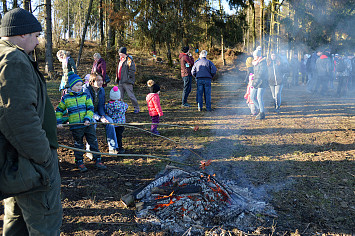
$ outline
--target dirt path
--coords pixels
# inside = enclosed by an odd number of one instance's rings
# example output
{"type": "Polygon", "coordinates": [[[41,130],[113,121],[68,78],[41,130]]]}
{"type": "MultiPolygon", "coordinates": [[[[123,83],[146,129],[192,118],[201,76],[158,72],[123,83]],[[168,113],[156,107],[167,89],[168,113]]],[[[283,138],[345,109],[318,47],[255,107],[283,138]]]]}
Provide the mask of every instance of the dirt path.
{"type": "MultiPolygon", "coordinates": [[[[197,105],[187,109],[181,109],[180,104],[181,89],[167,86],[161,80],[163,108],[165,115],[163,122],[172,124],[199,125],[201,129],[197,132],[186,129],[160,128],[161,134],[182,143],[179,145],[132,130],[125,130],[124,143],[129,153],[155,154],[189,163],[197,163],[202,159],[213,159],[213,163],[205,171],[216,174],[218,178],[231,180],[237,185],[250,191],[254,198],[269,202],[275,209],[278,215],[272,227],[260,231],[266,233],[276,232],[282,234],[297,231],[305,235],[318,233],[349,234],[354,233],[355,217],[355,161],[354,127],[355,97],[335,98],[330,91],[328,98],[307,93],[304,86],[283,89],[281,112],[277,114],[272,110],[271,92],[267,88],[265,94],[266,120],[258,121],[251,115],[243,97],[245,92],[242,75],[237,69],[223,74],[212,86],[213,112],[197,112],[197,105]],[[192,154],[184,148],[193,149],[199,156],[192,154]]],[[[147,158],[104,158],[110,170],[102,172],[92,171],[93,165],[88,161],[89,172],[81,174],[74,169],[72,151],[60,149],[64,216],[63,220],[62,235],[164,235],[164,232],[150,232],[142,233],[135,221],[135,207],[126,207],[119,201],[120,197],[152,180],[156,174],[165,166],[166,162],[147,158]]],[[[127,113],[128,122],[148,122],[145,105],[145,87],[137,90],[138,98],[142,106],[142,113],[135,115],[127,113]]],[[[71,145],[70,133],[66,131],[59,131],[60,143],[71,145]]],[[[103,137],[104,133],[103,128],[98,128],[98,136],[103,137]]],[[[99,139],[100,147],[106,147],[105,140],[99,139]]],[[[189,99],[193,101],[195,96],[193,91],[189,99]]],[[[264,216],[260,216],[260,223],[263,224],[264,216]]],[[[4,209],[0,204],[0,214],[4,209]]]]}

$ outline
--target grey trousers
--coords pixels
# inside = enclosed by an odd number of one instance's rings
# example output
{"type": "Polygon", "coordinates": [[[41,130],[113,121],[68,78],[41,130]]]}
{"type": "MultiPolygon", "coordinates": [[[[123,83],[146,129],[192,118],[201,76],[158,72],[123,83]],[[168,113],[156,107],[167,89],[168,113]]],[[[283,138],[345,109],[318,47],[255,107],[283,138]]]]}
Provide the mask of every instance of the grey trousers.
{"type": "Polygon", "coordinates": [[[135,109],[139,109],[139,105],[137,100],[134,94],[133,90],[133,86],[132,84],[124,83],[119,83],[118,87],[120,91],[121,95],[121,99],[123,99],[124,95],[124,92],[126,92],[132,103],[135,109]]]}
{"type": "Polygon", "coordinates": [[[51,183],[51,188],[47,191],[41,191],[19,195],[15,197],[4,199],[4,212],[5,214],[3,222],[3,236],[35,235],[42,236],[51,236],[60,235],[60,229],[62,222],[62,208],[60,194],[60,184],[61,186],[58,162],[58,158],[56,149],[52,149],[52,159],[50,163],[46,168],[50,175],[51,183]]]}

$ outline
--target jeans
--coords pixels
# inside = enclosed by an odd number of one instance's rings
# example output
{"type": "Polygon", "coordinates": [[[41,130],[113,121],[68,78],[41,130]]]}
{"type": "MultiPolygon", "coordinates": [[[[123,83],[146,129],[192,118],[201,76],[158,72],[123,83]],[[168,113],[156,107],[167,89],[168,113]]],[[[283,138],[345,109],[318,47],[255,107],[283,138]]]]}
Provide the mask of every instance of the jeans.
{"type": "Polygon", "coordinates": [[[205,99],[206,109],[209,111],[211,111],[211,79],[197,79],[197,98],[198,106],[201,110],[203,107],[203,96],[205,99]]]}
{"type": "MultiPolygon", "coordinates": [[[[107,142],[109,147],[109,150],[115,150],[119,147],[118,146],[117,140],[116,133],[114,125],[110,124],[106,124],[105,126],[107,142]]],[[[109,121],[107,122],[113,123],[113,119],[106,115],[105,114],[105,118],[109,121]]],[[[95,124],[95,128],[96,130],[96,126],[95,124]]],[[[93,121],[96,122],[96,120],[93,121]]]]}
{"type": "MultiPolygon", "coordinates": [[[[94,125],[91,125],[80,128],[74,129],[71,130],[74,140],[74,147],[79,149],[83,149],[83,152],[78,151],[74,151],[75,161],[76,162],[81,161],[83,160],[84,146],[83,139],[85,135],[85,137],[87,141],[90,146],[90,150],[92,151],[99,152],[98,145],[95,128],[94,125]]],[[[93,154],[94,160],[95,160],[101,156],[97,154],[93,154]]]]}
{"type": "Polygon", "coordinates": [[[280,108],[281,102],[281,93],[283,86],[284,85],[276,85],[274,86],[270,86],[271,91],[273,99],[274,99],[275,104],[275,108],[278,109],[280,108]]]}
{"type": "Polygon", "coordinates": [[[182,96],[182,104],[186,104],[187,103],[187,99],[191,91],[192,76],[190,75],[191,76],[187,76],[182,78],[184,83],[183,91],[182,96]]]}
{"type": "Polygon", "coordinates": [[[258,108],[261,114],[262,113],[264,112],[264,102],[263,100],[264,90],[265,92],[264,88],[253,88],[250,93],[251,99],[253,102],[257,110],[258,108]]]}

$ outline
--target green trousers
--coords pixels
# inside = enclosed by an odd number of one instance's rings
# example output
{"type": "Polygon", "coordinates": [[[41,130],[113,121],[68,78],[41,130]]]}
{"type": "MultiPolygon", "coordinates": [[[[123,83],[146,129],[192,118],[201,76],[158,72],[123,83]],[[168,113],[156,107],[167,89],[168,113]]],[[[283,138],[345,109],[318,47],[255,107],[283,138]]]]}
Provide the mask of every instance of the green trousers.
{"type": "Polygon", "coordinates": [[[3,222],[3,236],[22,236],[26,235],[41,236],[53,236],[60,235],[60,229],[62,222],[62,208],[60,194],[60,177],[58,163],[58,158],[56,149],[52,149],[52,159],[50,163],[46,168],[46,169],[50,175],[51,183],[51,188],[47,191],[41,191],[24,194],[4,199],[4,214],[5,214],[3,222]]]}

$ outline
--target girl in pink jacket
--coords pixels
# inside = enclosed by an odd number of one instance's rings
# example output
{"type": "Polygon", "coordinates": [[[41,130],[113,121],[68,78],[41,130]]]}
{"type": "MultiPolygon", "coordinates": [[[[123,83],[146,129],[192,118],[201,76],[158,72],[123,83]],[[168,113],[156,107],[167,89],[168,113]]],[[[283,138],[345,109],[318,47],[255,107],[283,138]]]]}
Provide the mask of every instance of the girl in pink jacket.
{"type": "Polygon", "coordinates": [[[159,95],[160,91],[160,87],[152,80],[148,80],[147,84],[149,88],[150,92],[146,97],[146,99],[148,107],[149,115],[151,116],[153,125],[151,125],[151,132],[159,135],[159,133],[157,130],[158,125],[154,125],[159,123],[159,117],[164,115],[161,108],[159,95]]]}

